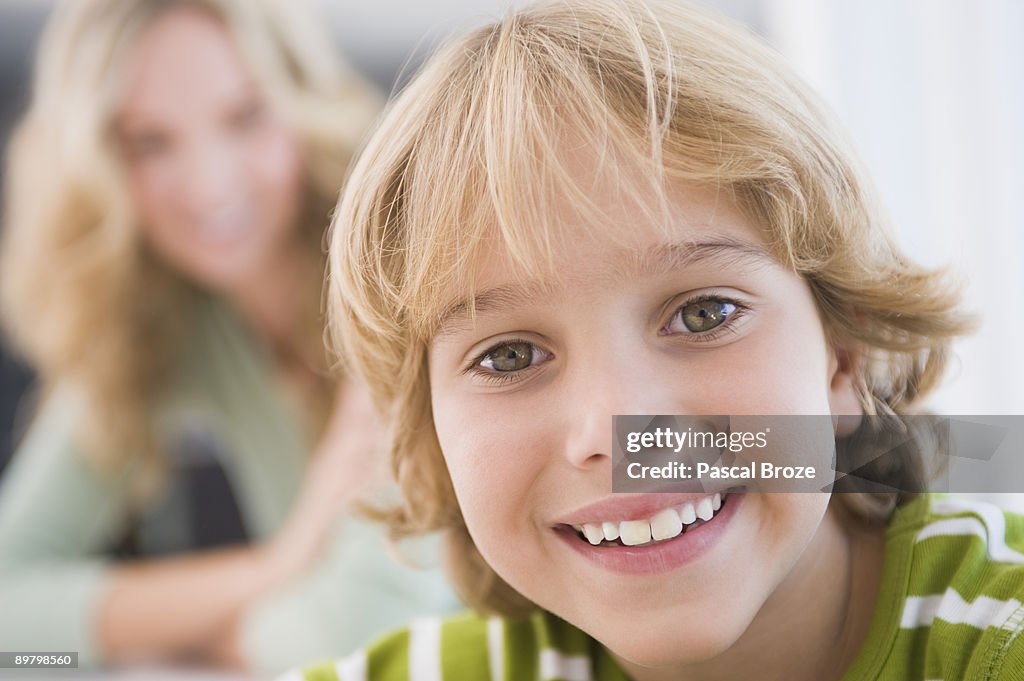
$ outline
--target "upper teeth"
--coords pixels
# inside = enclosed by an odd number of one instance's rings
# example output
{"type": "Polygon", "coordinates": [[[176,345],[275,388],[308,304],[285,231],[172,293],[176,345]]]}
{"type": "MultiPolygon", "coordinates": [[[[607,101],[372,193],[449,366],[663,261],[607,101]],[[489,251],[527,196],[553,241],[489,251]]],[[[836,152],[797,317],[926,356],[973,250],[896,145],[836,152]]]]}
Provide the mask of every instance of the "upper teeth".
{"type": "Polygon", "coordinates": [[[716,493],[712,496],[703,498],[695,504],[688,503],[680,507],[664,509],[648,519],[621,521],[607,521],[573,526],[578,532],[582,533],[591,544],[597,545],[604,541],[613,541],[618,538],[624,545],[635,546],[673,538],[681,534],[685,526],[695,523],[698,518],[704,521],[709,521],[722,506],[722,494],[716,493]]]}

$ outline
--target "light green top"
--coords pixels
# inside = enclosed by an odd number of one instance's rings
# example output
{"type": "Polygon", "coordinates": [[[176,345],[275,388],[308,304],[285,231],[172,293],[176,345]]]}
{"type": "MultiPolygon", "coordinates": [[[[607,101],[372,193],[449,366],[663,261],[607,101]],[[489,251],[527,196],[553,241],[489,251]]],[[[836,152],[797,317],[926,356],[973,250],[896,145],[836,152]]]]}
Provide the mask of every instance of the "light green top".
{"type": "MultiPolygon", "coordinates": [[[[921,496],[897,511],[887,530],[885,558],[879,596],[867,639],[843,681],[1024,681],[1024,516],[1008,513],[992,505],[949,498],[921,496]]],[[[578,629],[549,613],[539,612],[517,621],[468,615],[422,619],[349,656],[285,675],[280,681],[409,681],[417,678],[444,681],[623,681],[627,678],[606,648],[578,629]]]]}
{"type": "MultiPolygon", "coordinates": [[[[79,651],[80,666],[98,665],[94,624],[98,601],[108,578],[110,561],[99,553],[121,537],[130,520],[127,473],[117,478],[104,477],[89,466],[76,445],[78,404],[67,391],[52,398],[33,424],[0,483],[0,649],[30,651],[79,651]]],[[[269,360],[225,304],[205,298],[198,304],[194,336],[157,420],[167,433],[200,427],[217,439],[223,467],[249,535],[255,539],[269,537],[282,523],[297,494],[313,443],[292,403],[282,397],[269,360]]],[[[381,528],[349,517],[340,521],[335,538],[323,560],[302,580],[250,607],[241,625],[242,648],[254,670],[273,674],[304,660],[353,648],[417,615],[453,610],[457,602],[437,570],[411,570],[392,560],[381,528]]],[[[155,499],[156,518],[173,516],[182,499],[155,499]]],[[[411,548],[419,558],[436,565],[432,541],[411,548]]]]}

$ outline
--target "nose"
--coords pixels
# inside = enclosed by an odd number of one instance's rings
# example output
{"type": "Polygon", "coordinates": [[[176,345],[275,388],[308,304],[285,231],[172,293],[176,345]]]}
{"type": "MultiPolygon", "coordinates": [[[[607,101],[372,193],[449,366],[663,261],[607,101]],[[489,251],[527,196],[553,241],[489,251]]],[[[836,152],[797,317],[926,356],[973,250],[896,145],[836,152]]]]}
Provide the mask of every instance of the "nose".
{"type": "Polygon", "coordinates": [[[230,145],[212,137],[205,137],[195,141],[187,147],[181,167],[180,185],[182,189],[184,205],[193,217],[200,218],[232,201],[238,190],[237,184],[242,171],[238,163],[237,155],[230,145]]]}
{"type": "Polygon", "coordinates": [[[625,355],[615,353],[607,363],[598,366],[582,363],[566,369],[562,394],[565,457],[572,466],[583,469],[610,464],[613,445],[613,415],[648,415],[689,413],[681,397],[687,393],[686,389],[673,383],[655,361],[643,362],[620,362],[614,357],[629,356],[637,357],[636,352],[625,355]]]}

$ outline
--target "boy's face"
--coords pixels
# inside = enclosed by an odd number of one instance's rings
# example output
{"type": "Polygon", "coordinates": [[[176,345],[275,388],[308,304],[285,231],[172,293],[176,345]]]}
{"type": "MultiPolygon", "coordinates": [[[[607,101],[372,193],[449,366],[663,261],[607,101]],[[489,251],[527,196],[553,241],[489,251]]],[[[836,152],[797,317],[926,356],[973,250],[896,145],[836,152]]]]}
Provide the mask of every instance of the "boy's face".
{"type": "Polygon", "coordinates": [[[607,192],[596,193],[598,207],[630,237],[612,242],[565,206],[555,207],[566,237],[555,245],[556,277],[529,281],[504,253],[490,252],[476,283],[477,318],[455,311],[430,344],[429,369],[436,431],[469,532],[485,559],[510,584],[529,599],[585,630],[626,660],[649,665],[710,659],[735,643],[774,594],[781,595],[817,561],[816,537],[829,499],[823,494],[732,494],[709,522],[698,521],[674,538],[630,546],[590,543],[573,525],[604,526],[634,543],[644,537],[643,523],[668,508],[682,510],[689,502],[699,511],[704,494],[611,495],[610,485],[613,414],[803,414],[860,413],[850,374],[829,347],[808,284],[770,258],[759,230],[725,199],[693,189],[675,195],[673,232],[667,238],[644,214],[607,192]]]}

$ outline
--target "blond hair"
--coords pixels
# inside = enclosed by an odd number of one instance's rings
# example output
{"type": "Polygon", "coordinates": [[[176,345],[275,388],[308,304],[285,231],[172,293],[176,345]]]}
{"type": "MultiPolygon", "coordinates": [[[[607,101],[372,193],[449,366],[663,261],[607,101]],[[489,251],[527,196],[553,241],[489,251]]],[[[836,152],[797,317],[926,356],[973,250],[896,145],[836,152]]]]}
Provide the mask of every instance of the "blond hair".
{"type": "MultiPolygon", "coordinates": [[[[11,142],[5,191],[7,208],[0,264],[3,320],[15,345],[40,373],[44,396],[59,384],[73,384],[86,398],[88,414],[80,434],[87,454],[102,469],[111,470],[137,455],[158,466],[162,461],[151,415],[184,343],[197,290],[153,256],[140,238],[112,126],[124,66],[141,33],[169,8],[184,4],[209,13],[228,30],[260,86],[294,128],[303,148],[306,187],[300,228],[312,259],[322,263],[324,235],[332,207],[352,156],[379,107],[376,92],[338,61],[333,49],[295,4],[280,0],[69,0],[56,9],[45,30],[36,67],[32,101],[11,142]]],[[[333,392],[326,369],[319,295],[323,271],[312,267],[303,288],[306,300],[293,345],[324,370],[316,401],[325,402],[333,392]]]]}
{"type": "MultiPolygon", "coordinates": [[[[906,412],[939,381],[947,361],[950,339],[969,327],[955,309],[957,290],[943,272],[922,269],[900,253],[869,185],[828,115],[776,54],[747,33],[677,3],[605,0],[547,3],[520,10],[453,43],[437,55],[392,106],[355,167],[334,218],[329,259],[329,309],[333,339],[373,388],[380,406],[390,415],[392,463],[405,494],[405,504],[388,518],[397,532],[450,530],[450,560],[457,588],[475,606],[512,615],[526,603],[494,574],[475,549],[459,510],[432,422],[426,352],[450,291],[470,288],[482,245],[498,243],[526,270],[549,266],[547,246],[557,228],[543,210],[557,190],[586,206],[588,191],[567,165],[564,133],[597,147],[596,156],[637,206],[653,195],[652,213],[665,209],[672,183],[687,182],[714,188],[731,199],[763,229],[775,257],[809,282],[831,343],[866,350],[859,391],[866,414],[906,412]],[[625,163],[641,172],[616,175],[615,166],[625,163]]],[[[851,502],[863,516],[887,517],[894,497],[863,495],[851,502]]],[[[589,216],[614,238],[616,229],[593,210],[589,216]]]]}

